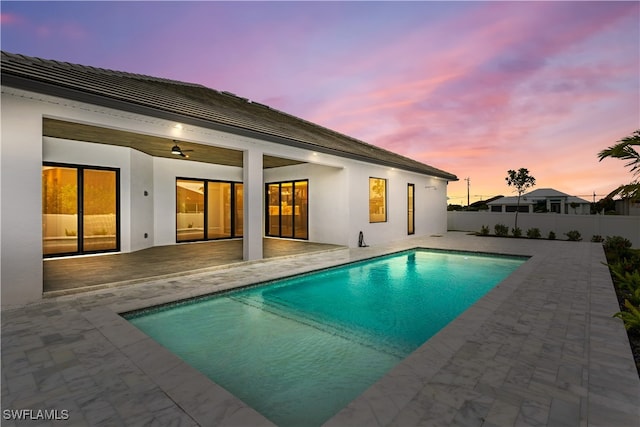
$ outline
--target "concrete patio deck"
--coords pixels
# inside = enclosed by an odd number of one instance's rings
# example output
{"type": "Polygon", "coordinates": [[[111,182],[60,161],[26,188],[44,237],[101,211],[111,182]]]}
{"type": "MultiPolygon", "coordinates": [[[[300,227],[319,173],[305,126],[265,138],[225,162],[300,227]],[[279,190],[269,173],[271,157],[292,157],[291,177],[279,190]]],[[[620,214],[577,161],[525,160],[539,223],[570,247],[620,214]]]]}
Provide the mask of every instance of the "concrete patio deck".
{"type": "MultiPolygon", "coordinates": [[[[137,283],[155,277],[173,277],[242,262],[243,258],[243,243],[242,239],[186,243],[176,245],[158,246],[130,253],[110,253],[88,256],[65,258],[47,258],[43,264],[43,290],[49,296],[62,295],[90,289],[137,283]]],[[[263,258],[270,258],[306,254],[312,252],[343,248],[341,246],[296,240],[263,238],[263,258]]]]}
{"type": "Polygon", "coordinates": [[[479,237],[450,232],[441,237],[407,239],[392,244],[363,248],[333,250],[239,264],[188,275],[160,279],[77,294],[45,299],[39,303],[2,311],[2,411],[24,409],[68,410],[69,421],[27,423],[3,419],[3,426],[23,425],[126,426],[152,425],[253,426],[271,424],[268,420],[177,358],[121,318],[118,313],[415,247],[478,251],[531,256],[530,260],[326,423],[327,426],[545,426],[636,426],[640,424],[640,384],[622,322],[611,316],[618,308],[601,245],[592,243],[479,237]]]}

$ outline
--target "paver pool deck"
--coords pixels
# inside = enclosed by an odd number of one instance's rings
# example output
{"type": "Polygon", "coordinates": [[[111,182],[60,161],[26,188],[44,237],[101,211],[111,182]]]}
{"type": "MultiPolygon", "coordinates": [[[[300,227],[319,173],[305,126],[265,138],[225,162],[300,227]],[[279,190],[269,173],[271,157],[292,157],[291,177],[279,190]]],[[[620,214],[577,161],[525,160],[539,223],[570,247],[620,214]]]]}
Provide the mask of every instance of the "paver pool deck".
{"type": "Polygon", "coordinates": [[[385,245],[350,249],[344,248],[217,267],[175,277],[167,277],[71,295],[48,298],[34,304],[2,310],[2,425],[145,426],[249,426],[272,425],[267,419],[186,364],[124,320],[119,313],[416,247],[528,255],[530,260],[331,419],[325,426],[617,426],[640,426],[640,382],[621,320],[611,317],[619,309],[601,245],[596,243],[478,237],[452,231],[440,237],[412,238],[385,245]],[[68,410],[68,421],[7,421],[5,410],[68,410]]]}

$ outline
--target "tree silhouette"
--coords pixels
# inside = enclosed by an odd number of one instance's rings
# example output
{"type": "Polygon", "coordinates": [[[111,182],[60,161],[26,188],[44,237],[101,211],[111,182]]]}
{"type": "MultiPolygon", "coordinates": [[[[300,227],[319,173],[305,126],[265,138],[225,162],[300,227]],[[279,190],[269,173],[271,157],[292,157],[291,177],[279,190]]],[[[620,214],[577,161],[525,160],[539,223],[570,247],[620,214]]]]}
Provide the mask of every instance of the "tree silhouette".
{"type": "Polygon", "coordinates": [[[524,168],[520,168],[517,172],[513,170],[509,170],[506,179],[507,185],[515,188],[518,194],[515,222],[514,229],[518,228],[517,227],[520,199],[521,195],[529,188],[535,185],[535,178],[529,174],[528,169],[524,168]]]}
{"type": "MultiPolygon", "coordinates": [[[[601,151],[598,155],[600,161],[608,157],[617,158],[630,161],[624,166],[631,167],[631,171],[634,176],[640,174],[640,154],[633,146],[640,146],[640,128],[628,136],[618,141],[618,143],[601,151]]],[[[610,193],[607,197],[612,199],[614,196],[619,195],[624,198],[628,198],[635,202],[640,201],[640,182],[636,179],[629,184],[622,185],[610,193]]]]}

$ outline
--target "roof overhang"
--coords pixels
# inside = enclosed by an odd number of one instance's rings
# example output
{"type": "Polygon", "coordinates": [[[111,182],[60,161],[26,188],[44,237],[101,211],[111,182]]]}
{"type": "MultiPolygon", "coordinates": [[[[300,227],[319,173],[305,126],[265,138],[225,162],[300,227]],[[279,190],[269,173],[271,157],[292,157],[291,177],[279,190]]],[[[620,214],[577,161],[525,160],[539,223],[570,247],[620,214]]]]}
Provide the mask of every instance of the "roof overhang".
{"type": "Polygon", "coordinates": [[[434,176],[449,181],[458,181],[457,176],[444,172],[440,173],[436,172],[427,173],[419,168],[400,164],[388,160],[372,158],[329,148],[272,134],[259,132],[252,130],[181,114],[175,112],[117,99],[71,88],[7,73],[2,70],[2,85],[24,90],[67,99],[99,106],[181,123],[266,141],[320,153],[328,154],[374,164],[395,168],[425,175],[434,176]]]}

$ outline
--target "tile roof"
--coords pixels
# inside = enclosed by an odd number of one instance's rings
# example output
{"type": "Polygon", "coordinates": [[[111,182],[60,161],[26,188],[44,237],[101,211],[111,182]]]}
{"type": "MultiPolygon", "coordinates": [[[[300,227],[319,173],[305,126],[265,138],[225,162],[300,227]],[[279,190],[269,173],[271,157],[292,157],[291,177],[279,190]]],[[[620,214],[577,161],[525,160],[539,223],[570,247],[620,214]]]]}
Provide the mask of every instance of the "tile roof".
{"type": "Polygon", "coordinates": [[[14,54],[2,51],[1,63],[2,85],[24,89],[144,114],[165,118],[176,116],[184,122],[191,120],[195,124],[234,133],[257,137],[271,141],[398,168],[451,180],[458,180],[455,175],[367,143],[230,93],[218,91],[201,85],[160,78],[14,54]]]}
{"type": "MultiPolygon", "coordinates": [[[[574,203],[586,204],[591,202],[584,199],[561,192],[551,188],[540,188],[521,195],[520,202],[521,205],[529,205],[537,203],[538,201],[555,198],[565,198],[566,203],[574,203]]],[[[517,204],[517,196],[510,196],[508,197],[502,197],[487,203],[489,205],[500,205],[517,204]]]]}

